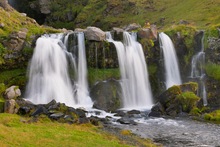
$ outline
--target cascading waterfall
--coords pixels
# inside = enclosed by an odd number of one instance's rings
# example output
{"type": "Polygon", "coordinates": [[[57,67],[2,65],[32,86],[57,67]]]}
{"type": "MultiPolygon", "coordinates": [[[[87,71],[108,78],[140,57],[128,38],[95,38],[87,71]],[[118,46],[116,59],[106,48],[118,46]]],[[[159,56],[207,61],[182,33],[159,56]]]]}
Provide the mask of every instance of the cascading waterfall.
{"type": "Polygon", "coordinates": [[[201,39],[201,51],[194,55],[191,62],[191,78],[196,79],[198,79],[199,87],[198,91],[198,95],[203,99],[203,104],[205,107],[208,103],[207,102],[207,96],[205,82],[204,80],[205,76],[204,67],[205,63],[205,59],[204,44],[204,32],[203,35],[201,39]]]}
{"type": "Polygon", "coordinates": [[[43,36],[37,40],[36,45],[33,56],[30,63],[29,75],[29,79],[25,96],[29,100],[36,104],[44,104],[49,102],[54,99],[59,102],[64,103],[69,106],[74,106],[75,104],[73,94],[73,90],[70,79],[68,73],[68,68],[67,61],[65,53],[59,44],[62,43],[59,38],[59,35],[56,40],[55,37],[43,36]]]}
{"type": "Polygon", "coordinates": [[[164,61],[165,69],[165,75],[166,81],[165,86],[166,84],[166,89],[174,85],[180,85],[182,83],[181,80],[178,64],[178,62],[174,46],[171,40],[166,34],[162,32],[162,33],[159,34],[160,42],[160,46],[163,52],[164,61]]]}
{"type": "Polygon", "coordinates": [[[89,96],[88,86],[87,77],[87,68],[86,55],[85,48],[84,35],[83,33],[79,33],[77,34],[78,42],[78,64],[77,81],[77,87],[76,85],[77,91],[77,102],[78,104],[83,106],[92,107],[92,103],[93,104],[90,97],[89,96]]]}
{"type": "Polygon", "coordinates": [[[63,34],[59,34],[45,35],[41,37],[37,40],[35,50],[32,58],[30,64],[29,80],[27,85],[26,96],[31,102],[38,104],[44,104],[50,102],[53,98],[58,102],[62,102],[69,106],[76,107],[82,106],[83,107],[92,107],[92,102],[89,96],[87,80],[87,69],[85,52],[84,35],[83,33],[77,33],[78,45],[78,50],[77,61],[76,56],[69,52],[67,48],[69,33],[65,37],[63,34]],[[76,77],[74,85],[71,82],[68,72],[69,67],[68,60],[70,63],[71,69],[74,70],[76,77]],[[63,37],[64,37],[64,41],[65,44],[62,43],[63,37]]]}
{"type": "Polygon", "coordinates": [[[123,107],[126,108],[134,108],[136,109],[141,108],[150,109],[153,104],[152,100],[152,96],[150,84],[148,78],[147,66],[145,60],[142,47],[135,39],[135,34],[134,33],[130,35],[128,32],[124,32],[123,35],[124,41],[124,45],[120,42],[116,41],[113,40],[110,33],[107,33],[107,40],[110,42],[114,43],[115,46],[117,51],[120,69],[121,75],[121,83],[123,95],[123,107]]]}

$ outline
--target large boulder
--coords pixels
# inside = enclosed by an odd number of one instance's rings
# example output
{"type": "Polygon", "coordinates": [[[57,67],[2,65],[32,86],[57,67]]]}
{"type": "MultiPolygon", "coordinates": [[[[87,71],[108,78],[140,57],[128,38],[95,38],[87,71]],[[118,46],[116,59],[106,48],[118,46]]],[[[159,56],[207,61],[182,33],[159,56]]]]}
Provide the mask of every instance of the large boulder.
{"type": "Polygon", "coordinates": [[[10,99],[8,100],[12,99],[15,99],[20,96],[21,96],[21,92],[18,86],[12,86],[7,89],[6,90],[4,96],[5,94],[5,99],[10,99]]]}
{"type": "Polygon", "coordinates": [[[104,82],[100,82],[94,86],[92,88],[90,94],[91,97],[94,102],[94,103],[93,107],[99,109],[104,110],[108,112],[116,111],[116,110],[120,108],[121,104],[122,95],[120,83],[117,81],[112,79],[104,82]]]}
{"type": "Polygon", "coordinates": [[[142,39],[144,38],[156,40],[157,38],[157,29],[156,25],[151,25],[150,28],[143,28],[139,30],[137,34],[138,34],[138,37],[142,39]]]}
{"type": "Polygon", "coordinates": [[[158,98],[159,101],[158,102],[155,106],[152,107],[151,111],[152,112],[148,115],[158,117],[162,115],[167,115],[175,117],[183,112],[188,113],[195,107],[196,107],[200,99],[196,94],[197,94],[198,85],[197,83],[189,82],[191,83],[186,83],[178,86],[176,85],[175,85],[171,87],[160,95],[158,98]]]}
{"type": "Polygon", "coordinates": [[[87,28],[84,33],[85,33],[85,36],[87,40],[97,41],[101,41],[105,40],[106,36],[106,33],[99,28],[95,27],[87,27],[87,28]]]}

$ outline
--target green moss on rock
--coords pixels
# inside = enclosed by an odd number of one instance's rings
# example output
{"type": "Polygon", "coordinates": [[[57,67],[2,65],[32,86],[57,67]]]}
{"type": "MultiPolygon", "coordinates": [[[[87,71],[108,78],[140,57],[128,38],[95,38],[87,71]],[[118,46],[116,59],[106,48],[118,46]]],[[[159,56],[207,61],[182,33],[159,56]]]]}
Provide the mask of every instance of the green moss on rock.
{"type": "Polygon", "coordinates": [[[210,113],[208,113],[204,115],[204,119],[210,121],[214,121],[220,123],[220,110],[215,110],[217,111],[214,111],[210,113]]]}
{"type": "Polygon", "coordinates": [[[184,112],[188,112],[188,113],[195,107],[196,107],[197,102],[201,99],[200,98],[192,92],[184,92],[177,96],[177,98],[180,103],[182,107],[182,111],[184,112]]]}

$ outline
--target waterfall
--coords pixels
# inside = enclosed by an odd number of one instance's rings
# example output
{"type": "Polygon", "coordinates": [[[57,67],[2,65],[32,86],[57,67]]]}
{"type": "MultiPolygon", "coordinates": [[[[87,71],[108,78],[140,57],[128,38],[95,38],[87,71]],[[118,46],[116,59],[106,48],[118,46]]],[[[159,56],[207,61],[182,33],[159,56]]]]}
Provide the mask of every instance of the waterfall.
{"type": "Polygon", "coordinates": [[[152,98],[151,89],[148,77],[147,67],[144,56],[143,50],[141,45],[135,40],[137,34],[133,33],[131,35],[127,32],[124,32],[123,35],[124,40],[124,44],[118,41],[114,41],[112,38],[110,33],[107,33],[107,40],[115,45],[117,51],[120,69],[121,77],[121,82],[123,97],[123,107],[126,108],[136,108],[134,109],[141,108],[149,108],[153,105],[152,98]]]}
{"type": "Polygon", "coordinates": [[[200,96],[203,100],[203,104],[205,107],[208,103],[207,102],[207,96],[205,83],[204,78],[205,80],[205,74],[204,70],[205,60],[204,43],[204,32],[202,32],[203,34],[201,35],[203,35],[201,39],[201,51],[194,55],[191,62],[191,78],[199,80],[198,81],[199,87],[198,92],[198,96],[200,96]]]}
{"type": "Polygon", "coordinates": [[[68,45],[69,33],[64,38],[64,34],[59,34],[45,35],[41,37],[37,40],[36,45],[33,56],[31,60],[30,65],[29,79],[26,90],[26,98],[34,103],[39,104],[44,104],[50,102],[53,98],[58,102],[64,103],[69,106],[76,107],[92,107],[92,102],[89,96],[87,78],[87,69],[84,38],[84,33],[77,33],[78,47],[78,54],[76,55],[73,53],[68,51],[68,45]],[[70,80],[69,70],[73,70],[75,76],[74,83],[70,80]]]}
{"type": "Polygon", "coordinates": [[[79,33],[77,34],[78,42],[78,64],[77,81],[77,102],[78,104],[83,106],[92,107],[92,103],[93,104],[90,97],[89,96],[88,86],[87,77],[87,66],[86,57],[85,46],[84,37],[84,33],[79,33]]]}
{"type": "Polygon", "coordinates": [[[75,104],[73,93],[73,89],[68,73],[68,68],[67,61],[65,53],[61,47],[60,47],[59,43],[63,43],[58,39],[54,39],[54,35],[53,37],[46,36],[42,36],[37,40],[35,49],[30,63],[29,72],[29,80],[27,85],[25,97],[32,102],[36,104],[44,104],[49,102],[54,99],[59,102],[64,103],[69,106],[74,106],[75,104]]]}
{"type": "Polygon", "coordinates": [[[174,85],[180,85],[182,83],[181,80],[178,64],[178,62],[174,46],[171,40],[166,34],[162,32],[162,33],[159,34],[160,42],[160,46],[163,52],[164,61],[165,69],[165,75],[166,81],[165,86],[166,84],[166,89],[174,85]]]}

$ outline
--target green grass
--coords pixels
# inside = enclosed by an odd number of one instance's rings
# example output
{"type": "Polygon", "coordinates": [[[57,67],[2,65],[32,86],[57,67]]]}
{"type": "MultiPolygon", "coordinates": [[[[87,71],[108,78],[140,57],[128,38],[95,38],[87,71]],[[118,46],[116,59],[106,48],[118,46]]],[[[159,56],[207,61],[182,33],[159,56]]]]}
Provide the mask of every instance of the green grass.
{"type": "Polygon", "coordinates": [[[97,131],[97,128],[90,125],[75,125],[63,124],[49,121],[41,123],[42,122],[28,124],[19,121],[23,119],[16,115],[0,114],[0,143],[1,146],[52,146],[79,146],[83,147],[83,146],[87,147],[102,146],[110,146],[108,147],[115,146],[129,146],[124,144],[119,143],[118,139],[112,136],[107,134],[103,134],[97,131]]]}
{"type": "Polygon", "coordinates": [[[214,78],[216,80],[220,81],[220,65],[213,63],[210,62],[206,64],[205,69],[208,76],[214,78]]]}
{"type": "MultiPolygon", "coordinates": [[[[54,122],[52,122],[47,118],[42,119],[36,123],[23,123],[28,122],[27,118],[23,118],[17,115],[5,114],[1,113],[0,116],[0,146],[27,146],[38,147],[42,146],[53,147],[57,146],[62,147],[70,146],[89,147],[126,147],[131,146],[124,143],[124,142],[119,140],[116,136],[114,136],[102,131],[98,128],[89,124],[79,125],[72,125],[54,122]]],[[[156,146],[149,142],[145,146],[156,146]]]]}

